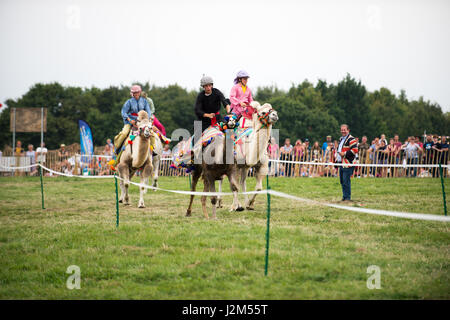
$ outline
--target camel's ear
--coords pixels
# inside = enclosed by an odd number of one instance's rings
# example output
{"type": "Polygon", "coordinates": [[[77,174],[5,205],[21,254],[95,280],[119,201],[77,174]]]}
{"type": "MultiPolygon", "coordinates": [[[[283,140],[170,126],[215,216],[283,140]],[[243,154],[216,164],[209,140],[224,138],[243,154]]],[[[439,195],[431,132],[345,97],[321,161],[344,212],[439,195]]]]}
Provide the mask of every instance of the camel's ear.
{"type": "Polygon", "coordinates": [[[269,108],[267,109],[272,109],[272,108],[271,104],[267,103],[266,103],[262,105],[261,108],[262,109],[269,108]]]}
{"type": "Polygon", "coordinates": [[[259,102],[255,101],[252,101],[250,104],[250,106],[256,110],[259,110],[260,106],[259,102]]]}

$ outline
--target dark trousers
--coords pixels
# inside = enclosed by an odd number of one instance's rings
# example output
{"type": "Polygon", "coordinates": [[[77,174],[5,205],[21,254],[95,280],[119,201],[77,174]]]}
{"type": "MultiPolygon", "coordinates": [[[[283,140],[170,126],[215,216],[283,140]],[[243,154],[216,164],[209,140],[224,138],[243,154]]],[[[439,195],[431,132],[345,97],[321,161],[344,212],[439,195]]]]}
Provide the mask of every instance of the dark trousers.
{"type": "Polygon", "coordinates": [[[340,181],[342,188],[343,196],[343,200],[351,200],[351,179],[350,179],[353,173],[354,167],[347,168],[339,167],[339,171],[340,181]]]}
{"type": "MultiPolygon", "coordinates": [[[[408,167],[406,171],[406,174],[409,178],[411,175],[411,172],[413,172],[413,175],[411,176],[415,177],[417,176],[417,167],[411,168],[412,167],[408,167]]],[[[407,158],[407,165],[414,165],[418,163],[418,158],[407,158]]]]}

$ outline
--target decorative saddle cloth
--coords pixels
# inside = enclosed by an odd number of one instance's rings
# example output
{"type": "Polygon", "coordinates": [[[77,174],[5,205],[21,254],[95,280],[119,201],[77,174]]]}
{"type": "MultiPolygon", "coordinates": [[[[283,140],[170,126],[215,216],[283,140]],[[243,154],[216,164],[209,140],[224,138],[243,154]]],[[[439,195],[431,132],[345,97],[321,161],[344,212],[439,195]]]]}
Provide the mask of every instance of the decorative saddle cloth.
{"type": "Polygon", "coordinates": [[[219,136],[223,136],[225,134],[216,126],[209,126],[203,133],[201,139],[199,139],[194,143],[195,139],[194,136],[190,137],[187,141],[183,141],[178,144],[173,150],[173,155],[171,167],[174,168],[189,168],[193,163],[192,155],[191,154],[193,150],[194,153],[201,152],[202,149],[212,143],[215,137],[219,136]]]}

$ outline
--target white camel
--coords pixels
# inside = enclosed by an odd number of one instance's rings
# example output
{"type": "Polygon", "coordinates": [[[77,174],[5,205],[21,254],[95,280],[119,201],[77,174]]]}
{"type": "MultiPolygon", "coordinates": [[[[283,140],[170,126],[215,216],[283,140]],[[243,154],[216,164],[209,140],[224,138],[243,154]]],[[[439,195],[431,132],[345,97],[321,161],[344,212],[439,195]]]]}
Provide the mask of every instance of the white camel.
{"type": "MultiPolygon", "coordinates": [[[[241,147],[237,144],[235,148],[238,171],[240,178],[240,184],[242,192],[246,192],[246,179],[248,175],[248,171],[253,168],[256,180],[256,184],[255,191],[262,191],[263,179],[268,173],[268,168],[269,158],[267,150],[271,133],[272,126],[278,119],[277,113],[270,104],[266,103],[261,106],[258,102],[254,101],[250,104],[256,111],[253,115],[251,122],[246,119],[245,124],[253,129],[249,136],[243,138],[244,142],[241,147]]],[[[247,210],[254,210],[254,206],[256,195],[255,193],[250,200],[247,194],[245,194],[245,206],[247,210]]],[[[219,181],[219,192],[222,190],[221,181],[219,181]]],[[[243,119],[241,119],[240,125],[242,128],[243,119]]]]}
{"type": "Polygon", "coordinates": [[[163,150],[163,146],[161,141],[159,137],[154,133],[152,134],[155,134],[155,147],[154,152],[155,150],[156,155],[152,157],[153,170],[152,179],[152,186],[154,187],[158,187],[158,183],[160,164],[161,157],[163,150]]]}
{"type": "MultiPolygon", "coordinates": [[[[147,112],[142,110],[138,114],[137,126],[138,131],[133,133],[133,129],[130,133],[136,135],[132,142],[127,144],[121,156],[117,169],[120,179],[121,194],[119,202],[128,205],[130,204],[128,190],[130,180],[137,170],[141,170],[140,179],[141,184],[148,184],[149,178],[152,174],[152,154],[150,150],[150,138],[152,134],[152,123],[148,120],[148,116],[147,112]]],[[[143,197],[146,192],[146,188],[140,186],[140,197],[138,205],[139,208],[144,208],[145,206],[143,197]]],[[[126,141],[130,140],[128,137],[126,141]]]]}

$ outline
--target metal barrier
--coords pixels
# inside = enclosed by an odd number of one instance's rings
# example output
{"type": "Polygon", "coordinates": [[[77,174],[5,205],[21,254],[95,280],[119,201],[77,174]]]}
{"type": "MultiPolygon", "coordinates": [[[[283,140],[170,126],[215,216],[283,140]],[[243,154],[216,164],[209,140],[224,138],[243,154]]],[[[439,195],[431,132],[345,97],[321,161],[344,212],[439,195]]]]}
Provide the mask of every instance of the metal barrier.
{"type": "MultiPolygon", "coordinates": [[[[362,166],[355,166],[354,177],[382,177],[386,178],[403,177],[440,177],[438,164],[445,165],[450,164],[449,152],[440,152],[434,149],[427,152],[418,153],[416,157],[411,157],[403,150],[396,154],[388,151],[384,152],[380,151],[372,152],[365,150],[358,155],[356,162],[362,166]]],[[[108,155],[96,155],[89,157],[74,153],[68,153],[62,157],[56,149],[47,152],[45,156],[40,157],[36,154],[34,162],[32,158],[21,155],[13,157],[11,153],[4,153],[0,160],[0,164],[6,167],[14,167],[32,164],[39,160],[47,167],[58,172],[74,175],[86,175],[99,176],[115,174],[109,168],[107,163],[112,157],[108,155]]],[[[339,173],[338,167],[334,165],[335,159],[335,154],[327,149],[324,153],[322,149],[313,149],[306,152],[294,152],[290,154],[283,154],[278,158],[271,159],[269,163],[269,175],[281,177],[337,177],[339,173]]],[[[166,156],[160,160],[159,176],[188,176],[184,168],[171,168],[172,158],[166,156]]],[[[37,170],[28,168],[12,172],[0,169],[0,175],[38,175],[37,170]]],[[[450,177],[450,171],[445,167],[443,171],[443,177],[450,177]]],[[[253,171],[249,170],[249,176],[253,176],[253,171]]]]}
{"type": "MultiPolygon", "coordinates": [[[[411,157],[402,149],[397,153],[386,151],[376,151],[364,150],[356,157],[356,163],[364,166],[355,166],[354,176],[363,177],[439,177],[439,173],[438,164],[445,165],[450,164],[449,152],[441,152],[433,149],[428,152],[417,153],[417,156],[411,157]],[[435,167],[427,167],[432,164],[435,167]]],[[[335,154],[327,150],[324,153],[322,149],[317,149],[302,152],[287,154],[283,154],[278,158],[271,158],[278,161],[269,163],[269,175],[273,176],[288,177],[337,177],[339,173],[338,167],[330,164],[336,162],[335,154]]],[[[444,168],[443,177],[450,177],[447,168],[444,168]]]]}

